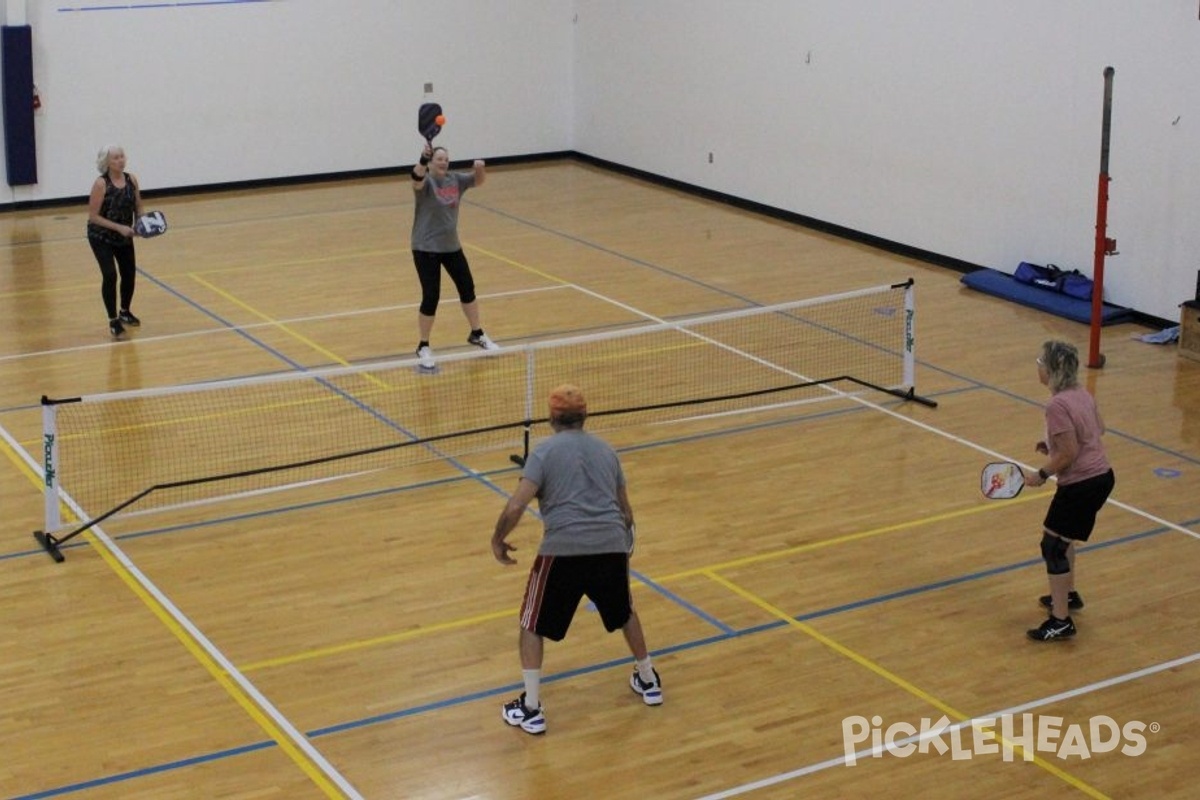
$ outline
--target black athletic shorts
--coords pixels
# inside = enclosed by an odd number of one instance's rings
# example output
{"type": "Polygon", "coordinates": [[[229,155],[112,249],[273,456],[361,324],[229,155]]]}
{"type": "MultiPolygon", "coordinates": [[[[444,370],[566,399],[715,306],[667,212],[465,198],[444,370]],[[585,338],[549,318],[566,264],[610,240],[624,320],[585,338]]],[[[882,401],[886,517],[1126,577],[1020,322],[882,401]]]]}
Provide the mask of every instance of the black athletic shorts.
{"type": "Polygon", "coordinates": [[[1093,531],[1097,515],[1109,496],[1115,484],[1115,474],[1111,469],[1105,473],[1076,483],[1058,486],[1052,500],[1043,524],[1046,530],[1068,539],[1087,541],[1093,531]]]}
{"type": "Polygon", "coordinates": [[[629,578],[629,554],[621,552],[578,556],[537,556],[531,569],[521,610],[520,621],[521,627],[553,641],[560,641],[565,637],[581,598],[587,596],[595,605],[607,631],[612,632],[625,626],[632,612],[629,578]]]}

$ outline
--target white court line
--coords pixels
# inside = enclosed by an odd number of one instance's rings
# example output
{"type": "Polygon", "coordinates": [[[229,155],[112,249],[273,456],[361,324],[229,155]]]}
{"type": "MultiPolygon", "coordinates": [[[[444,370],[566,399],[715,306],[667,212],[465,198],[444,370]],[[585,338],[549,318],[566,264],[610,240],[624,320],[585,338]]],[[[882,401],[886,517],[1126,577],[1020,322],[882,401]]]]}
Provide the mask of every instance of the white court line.
{"type": "MultiPolygon", "coordinates": [[[[852,401],[881,412],[906,423],[914,425],[924,430],[963,445],[998,460],[1017,461],[1012,458],[994,451],[968,440],[886,408],[874,402],[865,399],[854,394],[843,392],[832,387],[822,386],[833,395],[844,397],[852,401]]],[[[843,757],[807,767],[801,770],[761,781],[754,784],[748,784],[744,787],[739,787],[724,793],[708,796],[702,800],[714,800],[721,797],[729,797],[796,777],[843,763],[846,759],[843,757]]],[[[631,313],[659,323],[671,324],[665,320],[614,299],[572,283],[564,282],[560,285],[575,289],[584,294],[616,306],[631,313]]],[[[126,558],[113,542],[97,528],[95,528],[99,540],[125,564],[140,582],[144,581],[149,592],[153,586],[126,558]]],[[[1158,524],[1184,533],[1195,538],[1200,538],[1200,536],[1180,526],[1166,521],[1142,511],[1110,499],[1108,502],[1151,520],[1158,524]]],[[[248,693],[252,692],[255,697],[261,697],[248,680],[229,665],[227,669],[239,684],[247,687],[248,693]]],[[[1130,673],[1130,676],[1116,679],[1105,683],[1112,685],[1163,669],[1169,668],[1167,665],[1160,668],[1152,668],[1135,673],[1130,673]]],[[[156,598],[161,597],[164,607],[169,609],[172,616],[177,615],[182,625],[186,620],[155,587],[152,592],[156,598]]],[[[186,629],[196,637],[197,641],[202,643],[206,650],[212,646],[190,622],[186,622],[186,629]]],[[[34,469],[40,474],[40,467],[32,462],[23,448],[11,442],[26,460],[29,460],[34,469]]],[[[711,340],[706,337],[692,333],[698,339],[710,342],[733,352],[740,352],[735,349],[711,340]]],[[[213,647],[210,654],[223,665],[229,662],[213,647]]],[[[1088,687],[1055,697],[1072,696],[1096,690],[1088,687]]],[[[263,699],[264,710],[269,709],[273,717],[279,713],[263,699]]],[[[294,728],[280,717],[281,727],[285,726],[290,736],[294,728]]],[[[1189,662],[1200,656],[1200,654],[1187,657],[1183,662],[1172,662],[1172,666],[1189,662]]],[[[321,764],[323,769],[327,763],[318,753],[314,759],[321,759],[315,763],[321,764]]],[[[1042,702],[1050,702],[1050,698],[1044,701],[1037,701],[1031,705],[1023,706],[1023,708],[1033,707],[1042,702]]],[[[805,380],[804,376],[785,370],[785,372],[805,380]]],[[[0,431],[8,438],[7,432],[0,426],[0,431]]],[[[309,747],[304,747],[305,752],[309,753],[309,747]]],[[[754,360],[767,364],[756,357],[754,360]]],[[[333,770],[332,765],[328,765],[329,770],[333,770]]],[[[340,777],[334,770],[333,775],[340,777]]],[[[778,369],[777,365],[768,365],[778,369]]],[[[1099,688],[1101,684],[1092,685],[1099,688]]],[[[350,796],[358,797],[357,793],[350,796]]],[[[263,323],[269,325],[275,323],[263,323]]],[[[303,740],[306,746],[307,740],[303,740]]]]}
{"type": "MultiPolygon", "coordinates": [[[[859,397],[851,397],[855,401],[874,408],[883,413],[970,448],[1000,461],[1007,461],[1015,463],[1030,471],[1034,471],[1031,466],[1016,458],[990,449],[966,439],[914,419],[859,397]]],[[[1142,517],[1162,527],[1182,533],[1195,539],[1200,539],[1200,534],[1178,524],[1169,521],[1133,506],[1121,502],[1111,497],[1105,503],[1142,517]]]]}
{"type": "MultiPolygon", "coordinates": [[[[245,325],[220,327],[182,333],[159,335],[126,340],[127,344],[154,343],[170,340],[224,334],[303,323],[345,318],[417,308],[419,303],[411,303],[332,313],[253,323],[245,325]]],[[[110,341],[101,343],[48,350],[12,354],[0,356],[0,362],[65,354],[111,348],[114,343],[110,341]]],[[[563,285],[539,287],[480,295],[481,300],[570,288],[563,285]]]]}
{"type": "MultiPolygon", "coordinates": [[[[761,412],[793,408],[807,405],[827,402],[830,398],[819,397],[752,407],[698,415],[676,419],[672,419],[653,423],[655,425],[673,425],[726,417],[753,414],[761,412]]],[[[859,394],[866,394],[866,389],[859,392],[848,393],[848,396],[855,396],[859,394]]]]}
{"type": "MultiPolygon", "coordinates": [[[[892,410],[852,393],[842,392],[831,387],[821,387],[852,401],[873,409],[1001,461],[1010,461],[1026,466],[1016,459],[892,410]]],[[[1077,696],[1148,675],[1197,660],[1199,653],[1175,661],[1131,673],[1017,707],[1012,710],[1002,711],[988,717],[1001,716],[1006,713],[1016,713],[1063,699],[1077,696]]],[[[716,800],[741,794],[845,763],[845,756],[827,761],[720,793],[706,796],[699,800],[716,800]]],[[[1107,502],[1166,528],[1200,539],[1200,534],[1134,507],[1110,498],[1107,502]]],[[[660,323],[666,321],[622,303],[581,287],[576,287],[582,292],[660,323]]],[[[808,379],[785,369],[787,373],[803,379],[808,379]]],[[[737,349],[715,343],[737,353],[737,349]]],[[[969,720],[958,725],[970,725],[973,721],[969,720]]],[[[708,338],[693,333],[703,341],[708,338]]],[[[869,749],[864,755],[871,755],[869,749]]]]}
{"type": "MultiPolygon", "coordinates": [[[[899,747],[926,739],[936,738],[952,730],[969,727],[1005,716],[1019,714],[1105,689],[1195,662],[1200,659],[1200,652],[1090,684],[996,712],[960,722],[942,728],[896,740],[893,746],[899,747]]],[[[843,756],[820,762],[701,797],[696,800],[722,800],[783,783],[833,767],[844,765],[849,757],[843,756]]],[[[880,756],[887,750],[886,746],[867,749],[854,753],[855,759],[880,756]]]]}
{"type": "Polygon", "coordinates": [[[166,512],[234,501],[247,498],[267,495],[325,484],[355,478],[380,472],[386,469],[382,467],[321,478],[284,484],[215,497],[184,502],[127,512],[120,515],[121,519],[160,514],[166,512]]]}
{"type": "MultiPolygon", "coordinates": [[[[821,383],[821,388],[826,389],[834,396],[843,397],[902,421],[977,451],[996,460],[1016,463],[1032,471],[1029,465],[1013,457],[990,449],[971,441],[917,420],[866,399],[855,392],[846,392],[821,383]]],[[[1107,503],[1149,520],[1160,526],[1182,533],[1196,539],[1200,539],[1200,534],[1110,497],[1107,503]]],[[[585,288],[572,284],[577,290],[658,323],[672,324],[665,320],[585,288]]],[[[682,331],[732,352],[744,355],[761,364],[772,367],[800,380],[812,380],[809,377],[787,370],[691,331],[682,331]]]]}
{"type": "MultiPolygon", "coordinates": [[[[152,596],[162,609],[184,629],[192,639],[255,703],[317,768],[352,800],[365,800],[362,796],[311,743],[234,665],[168,598],[125,554],[104,532],[99,525],[90,529],[99,543],[115,557],[144,590],[152,596]]],[[[4,427],[0,425],[0,435],[12,450],[24,460],[36,474],[44,478],[41,466],[33,460],[4,427]]],[[[59,495],[80,519],[90,519],[73,499],[60,489],[59,495]]]]}

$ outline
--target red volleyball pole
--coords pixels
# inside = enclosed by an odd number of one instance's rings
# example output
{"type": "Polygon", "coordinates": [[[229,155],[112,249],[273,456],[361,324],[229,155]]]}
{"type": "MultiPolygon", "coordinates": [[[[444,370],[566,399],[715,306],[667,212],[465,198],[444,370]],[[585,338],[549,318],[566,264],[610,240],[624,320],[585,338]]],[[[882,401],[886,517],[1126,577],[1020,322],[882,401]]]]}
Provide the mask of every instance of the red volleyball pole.
{"type": "Polygon", "coordinates": [[[1116,240],[1106,237],[1109,175],[1108,171],[1114,68],[1110,66],[1104,70],[1104,97],[1102,129],[1101,161],[1098,186],[1097,215],[1093,278],[1094,286],[1092,300],[1089,358],[1087,366],[1091,368],[1102,368],[1106,360],[1100,349],[1100,339],[1103,299],[1103,278],[1106,255],[1117,255],[1116,240]]]}

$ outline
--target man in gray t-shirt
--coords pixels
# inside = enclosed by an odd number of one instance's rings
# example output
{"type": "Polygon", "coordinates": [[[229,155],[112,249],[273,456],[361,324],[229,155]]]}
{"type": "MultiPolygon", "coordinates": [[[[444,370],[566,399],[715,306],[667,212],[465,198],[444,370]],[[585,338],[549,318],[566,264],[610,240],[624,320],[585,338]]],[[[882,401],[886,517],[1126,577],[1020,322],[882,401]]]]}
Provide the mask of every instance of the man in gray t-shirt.
{"type": "Polygon", "coordinates": [[[567,427],[537,445],[529,455],[523,474],[524,478],[539,487],[539,509],[544,523],[544,536],[538,551],[539,555],[559,555],[566,556],[608,553],[627,553],[631,544],[629,530],[632,523],[625,491],[625,478],[616,453],[607,443],[579,428],[567,427]]]}
{"type": "Polygon", "coordinates": [[[504,721],[534,735],[544,733],[546,724],[540,701],[540,679],[545,637],[558,642],[564,638],[581,599],[586,595],[594,604],[607,631],[621,630],[636,662],[629,686],[649,706],[663,703],[660,679],[652,664],[639,617],[633,608],[629,578],[629,559],[633,545],[634,519],[619,458],[611,446],[583,430],[587,414],[586,400],[579,388],[564,384],[550,394],[550,425],[556,433],[533,448],[517,487],[497,521],[491,542],[494,557],[504,565],[516,564],[510,553],[517,549],[506,540],[536,496],[544,524],[544,536],[530,572],[521,609],[519,647],[525,691],[501,709],[504,721]]]}

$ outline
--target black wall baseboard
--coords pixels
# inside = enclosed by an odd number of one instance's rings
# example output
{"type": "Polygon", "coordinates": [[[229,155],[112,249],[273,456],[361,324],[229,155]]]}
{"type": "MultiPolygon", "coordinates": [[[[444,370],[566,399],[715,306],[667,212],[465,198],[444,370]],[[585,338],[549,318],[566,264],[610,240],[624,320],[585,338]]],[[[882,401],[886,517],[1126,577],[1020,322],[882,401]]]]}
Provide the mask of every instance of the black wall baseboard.
{"type": "MultiPolygon", "coordinates": [[[[571,160],[762,215],[875,248],[894,255],[908,258],[961,273],[971,272],[984,266],[880,237],[833,223],[647,172],[573,151],[559,151],[519,156],[488,158],[488,166],[518,165],[559,160],[571,160]]],[[[411,164],[393,167],[177,187],[149,190],[142,194],[146,199],[214,192],[243,190],[405,175],[411,168],[411,164]]],[[[81,205],[87,202],[87,195],[73,198],[0,204],[0,212],[81,205]]],[[[1134,322],[1160,329],[1173,327],[1179,323],[1132,310],[1134,322]]],[[[471,161],[453,163],[456,168],[469,166],[471,161]]]]}
{"type": "MultiPolygon", "coordinates": [[[[150,189],[141,192],[146,200],[175,196],[219,192],[248,190],[407,175],[413,165],[407,164],[399,166],[301,175],[207,184],[200,184],[150,189]]],[[[87,203],[89,195],[83,195],[51,199],[0,203],[0,213],[74,206],[87,203]]],[[[576,156],[571,150],[521,156],[489,158],[487,162],[489,166],[498,166],[570,159],[576,156]]],[[[452,163],[452,167],[460,169],[471,166],[472,160],[452,163]]]]}
{"type": "MultiPolygon", "coordinates": [[[[806,228],[872,247],[893,254],[965,274],[983,268],[981,265],[883,238],[832,223],[697,186],[579,153],[571,153],[572,159],[669,188],[791,223],[806,228]]],[[[1133,310],[1132,317],[1135,322],[1160,329],[1177,326],[1178,322],[1168,320],[1133,310]]]]}

